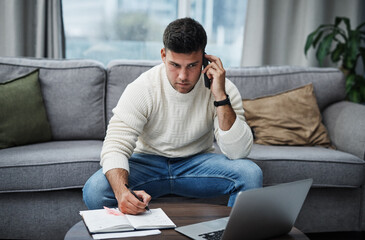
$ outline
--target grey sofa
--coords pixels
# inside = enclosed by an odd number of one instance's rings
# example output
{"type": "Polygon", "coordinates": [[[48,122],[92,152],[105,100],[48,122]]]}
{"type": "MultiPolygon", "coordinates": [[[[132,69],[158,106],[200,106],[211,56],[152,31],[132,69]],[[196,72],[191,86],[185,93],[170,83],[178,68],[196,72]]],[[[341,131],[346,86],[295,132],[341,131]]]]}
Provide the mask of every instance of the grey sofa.
{"type": "MultiPolygon", "coordinates": [[[[41,86],[48,118],[52,129],[53,141],[14,147],[0,150],[0,238],[24,239],[62,239],[67,231],[72,225],[81,220],[78,211],[86,208],[82,200],[82,187],[86,180],[99,169],[100,153],[108,121],[112,115],[112,110],[127,84],[157,62],[113,61],[106,66],[94,61],[86,60],[51,60],[1,57],[0,62],[0,79],[12,79],[39,68],[41,86]]],[[[314,178],[314,183],[296,223],[297,227],[305,232],[346,231],[365,231],[364,157],[365,149],[365,106],[345,101],[345,85],[343,75],[336,69],[329,68],[325,69],[283,66],[281,67],[258,67],[227,69],[227,77],[237,85],[243,98],[253,98],[273,94],[307,84],[312,81],[320,110],[331,139],[337,150],[315,147],[254,145],[249,158],[255,161],[263,170],[265,186],[307,178],[314,178]]],[[[203,200],[213,203],[222,203],[220,199],[203,200]]],[[[168,201],[174,197],[170,196],[156,201],[168,201]]],[[[176,198],[180,201],[197,201],[192,199],[176,198]]]]}

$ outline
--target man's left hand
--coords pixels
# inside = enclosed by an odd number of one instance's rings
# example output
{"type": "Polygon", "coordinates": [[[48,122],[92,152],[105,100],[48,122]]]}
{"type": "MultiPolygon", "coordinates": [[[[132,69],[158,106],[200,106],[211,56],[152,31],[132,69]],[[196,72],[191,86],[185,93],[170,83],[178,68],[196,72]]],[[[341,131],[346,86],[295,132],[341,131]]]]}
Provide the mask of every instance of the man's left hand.
{"type": "MultiPolygon", "coordinates": [[[[207,74],[208,77],[211,81],[211,85],[210,89],[216,101],[221,101],[226,99],[227,97],[225,90],[225,78],[226,72],[221,61],[218,57],[211,55],[205,54],[206,59],[211,62],[202,72],[207,74]]],[[[236,119],[236,114],[233,109],[231,105],[225,105],[217,107],[217,113],[219,126],[223,131],[227,131],[231,128],[234,123],[236,119]]]]}
{"type": "Polygon", "coordinates": [[[208,77],[211,81],[211,90],[214,97],[215,97],[215,101],[220,101],[226,99],[225,84],[225,78],[226,72],[221,61],[218,57],[211,55],[205,54],[206,60],[210,61],[209,65],[204,68],[202,72],[207,74],[208,77]]]}

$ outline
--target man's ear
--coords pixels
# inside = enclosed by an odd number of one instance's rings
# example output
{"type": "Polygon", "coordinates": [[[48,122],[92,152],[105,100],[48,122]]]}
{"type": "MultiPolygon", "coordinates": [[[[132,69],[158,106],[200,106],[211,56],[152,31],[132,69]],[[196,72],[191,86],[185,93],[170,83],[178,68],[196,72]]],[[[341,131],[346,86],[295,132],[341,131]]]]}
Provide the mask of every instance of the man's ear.
{"type": "Polygon", "coordinates": [[[165,63],[166,57],[166,52],[165,48],[162,48],[161,51],[161,58],[164,63],[165,63]]]}

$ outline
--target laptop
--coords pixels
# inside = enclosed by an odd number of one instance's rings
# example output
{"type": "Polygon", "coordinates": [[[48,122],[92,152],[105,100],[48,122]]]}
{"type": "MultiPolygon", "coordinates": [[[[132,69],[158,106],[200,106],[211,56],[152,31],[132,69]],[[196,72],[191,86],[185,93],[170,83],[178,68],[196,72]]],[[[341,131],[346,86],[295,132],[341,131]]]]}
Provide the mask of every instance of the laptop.
{"type": "Polygon", "coordinates": [[[290,232],[301,209],[313,181],[312,178],[263,188],[254,189],[241,192],[238,194],[236,200],[229,217],[219,219],[175,228],[175,230],[193,239],[215,239],[219,240],[238,239],[259,240],[278,236],[286,234],[290,232]]]}

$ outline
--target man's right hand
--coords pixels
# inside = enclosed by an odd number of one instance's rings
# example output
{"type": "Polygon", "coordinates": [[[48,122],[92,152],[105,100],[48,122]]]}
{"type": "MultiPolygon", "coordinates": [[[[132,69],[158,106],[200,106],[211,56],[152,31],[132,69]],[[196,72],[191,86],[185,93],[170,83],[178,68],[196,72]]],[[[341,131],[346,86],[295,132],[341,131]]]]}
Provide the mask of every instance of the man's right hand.
{"type": "Polygon", "coordinates": [[[118,199],[117,197],[118,203],[118,208],[119,208],[121,212],[129,214],[138,214],[146,211],[146,207],[151,199],[151,196],[144,191],[134,191],[138,198],[139,198],[144,201],[143,202],[138,199],[124,186],[124,188],[122,191],[121,196],[120,194],[118,199]]]}
{"type": "Polygon", "coordinates": [[[128,172],[124,169],[111,169],[105,174],[112,188],[116,198],[118,202],[118,207],[120,211],[126,214],[138,214],[146,211],[145,207],[147,206],[151,199],[151,196],[144,191],[133,191],[139,198],[143,200],[143,202],[136,198],[125,185],[128,183],[128,172]]]}

